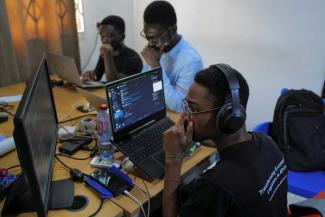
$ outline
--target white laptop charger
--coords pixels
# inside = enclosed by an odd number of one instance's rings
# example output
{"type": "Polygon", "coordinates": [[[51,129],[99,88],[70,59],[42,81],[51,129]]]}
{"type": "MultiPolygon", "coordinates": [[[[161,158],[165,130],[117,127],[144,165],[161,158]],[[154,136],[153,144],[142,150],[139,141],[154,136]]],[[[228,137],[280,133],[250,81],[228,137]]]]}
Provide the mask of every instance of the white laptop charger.
{"type": "Polygon", "coordinates": [[[60,127],[58,131],[58,138],[61,140],[65,140],[71,138],[76,131],[76,127],[72,126],[63,126],[65,127],[60,127]]]}

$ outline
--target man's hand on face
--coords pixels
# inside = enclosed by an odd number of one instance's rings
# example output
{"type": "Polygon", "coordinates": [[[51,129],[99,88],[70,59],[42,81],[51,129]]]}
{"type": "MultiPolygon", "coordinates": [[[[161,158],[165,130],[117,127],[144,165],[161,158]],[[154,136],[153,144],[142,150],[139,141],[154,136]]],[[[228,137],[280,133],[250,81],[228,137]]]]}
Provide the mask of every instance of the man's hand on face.
{"type": "Polygon", "coordinates": [[[96,80],[96,77],[93,71],[87,71],[82,74],[82,79],[83,81],[96,80]]]}
{"type": "Polygon", "coordinates": [[[181,157],[187,147],[192,143],[193,129],[193,123],[191,120],[186,120],[186,117],[184,113],[182,113],[178,123],[169,129],[164,133],[163,142],[165,154],[166,157],[181,157]],[[186,121],[188,121],[187,128],[185,132],[184,125],[186,121]]]}
{"type": "Polygon", "coordinates": [[[109,44],[103,44],[100,48],[100,56],[103,57],[106,55],[112,54],[114,50],[112,46],[109,44]]]}
{"type": "Polygon", "coordinates": [[[152,68],[158,67],[160,65],[159,62],[160,59],[164,51],[164,49],[167,45],[167,43],[163,43],[159,48],[154,47],[146,46],[141,53],[142,56],[148,65],[152,68]]]}

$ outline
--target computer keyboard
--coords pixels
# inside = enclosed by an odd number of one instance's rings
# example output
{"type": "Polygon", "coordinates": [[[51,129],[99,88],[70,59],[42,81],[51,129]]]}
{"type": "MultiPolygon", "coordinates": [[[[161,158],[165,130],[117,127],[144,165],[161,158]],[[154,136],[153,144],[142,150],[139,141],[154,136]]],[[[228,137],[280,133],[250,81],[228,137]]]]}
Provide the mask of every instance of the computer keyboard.
{"type": "Polygon", "coordinates": [[[155,123],[140,133],[130,141],[123,145],[123,148],[130,158],[138,162],[140,162],[151,156],[155,153],[163,149],[162,145],[162,141],[163,133],[174,124],[169,118],[165,118],[155,123]]]}

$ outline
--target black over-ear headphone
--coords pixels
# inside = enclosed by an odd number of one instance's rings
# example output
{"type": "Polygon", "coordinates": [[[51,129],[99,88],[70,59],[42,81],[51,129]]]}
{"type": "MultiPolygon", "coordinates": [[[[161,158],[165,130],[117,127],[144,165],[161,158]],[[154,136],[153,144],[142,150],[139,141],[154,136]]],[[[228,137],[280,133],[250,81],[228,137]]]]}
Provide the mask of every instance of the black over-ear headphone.
{"type": "Polygon", "coordinates": [[[240,98],[239,91],[240,87],[235,73],[233,69],[229,65],[225,64],[217,64],[215,65],[211,65],[210,68],[216,68],[223,72],[227,80],[230,90],[231,94],[231,98],[226,100],[224,104],[219,111],[216,117],[216,123],[220,130],[224,133],[228,134],[232,134],[239,130],[244,124],[246,119],[246,112],[244,107],[240,103],[240,98]]]}

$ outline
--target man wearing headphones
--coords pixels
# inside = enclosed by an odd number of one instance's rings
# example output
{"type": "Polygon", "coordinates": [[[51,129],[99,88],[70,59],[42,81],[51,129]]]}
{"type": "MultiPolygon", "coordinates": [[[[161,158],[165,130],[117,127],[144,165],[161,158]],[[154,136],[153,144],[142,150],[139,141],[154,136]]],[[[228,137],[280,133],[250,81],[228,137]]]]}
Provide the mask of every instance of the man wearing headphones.
{"type": "Polygon", "coordinates": [[[177,19],[175,11],[172,5],[165,1],[154,1],[148,5],[144,12],[144,29],[142,30],[140,35],[146,39],[148,43],[141,53],[147,65],[143,68],[146,70],[161,66],[163,74],[164,88],[165,98],[167,107],[172,110],[178,112],[182,112],[182,99],[185,97],[189,87],[192,83],[196,72],[203,68],[203,64],[200,56],[196,50],[180,35],[177,32],[177,19]]]}
{"type": "Polygon", "coordinates": [[[125,24],[123,19],[118,16],[112,15],[105,18],[99,23],[97,25],[100,34],[102,45],[100,49],[100,56],[96,68],[92,71],[88,71],[83,74],[83,80],[98,80],[110,82],[121,78],[135,74],[141,72],[142,68],[142,61],[139,55],[133,50],[124,45],[125,31],[125,24]],[[102,76],[105,74],[107,76],[102,76]]]}
{"type": "Polygon", "coordinates": [[[163,217],[188,216],[202,216],[235,217],[244,216],[255,217],[280,217],[287,216],[287,168],[282,154],[270,138],[261,133],[251,133],[246,131],[245,123],[246,115],[245,109],[247,104],[249,93],[248,85],[241,74],[226,64],[217,64],[198,72],[184,100],[184,110],[177,124],[165,132],[164,138],[165,162],[165,175],[163,195],[163,217]],[[180,173],[183,153],[187,146],[192,143],[192,139],[196,141],[211,139],[216,144],[220,159],[213,168],[202,174],[188,186],[180,187],[181,179],[180,173]]]}

